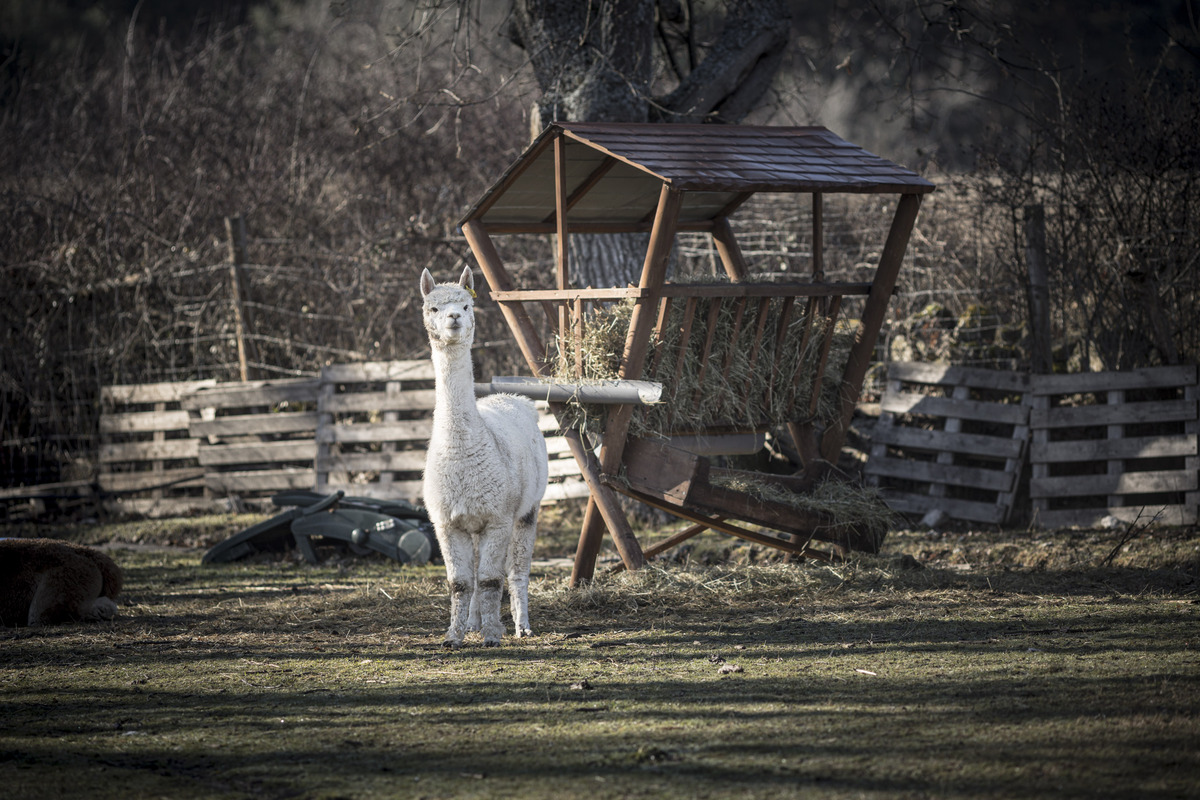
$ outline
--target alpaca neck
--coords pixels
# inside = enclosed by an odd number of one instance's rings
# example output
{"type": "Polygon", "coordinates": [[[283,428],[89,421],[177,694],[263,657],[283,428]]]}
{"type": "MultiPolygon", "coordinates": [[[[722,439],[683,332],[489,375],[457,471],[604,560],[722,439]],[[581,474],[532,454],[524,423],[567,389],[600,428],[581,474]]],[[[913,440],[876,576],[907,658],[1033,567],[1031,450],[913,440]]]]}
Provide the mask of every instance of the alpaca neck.
{"type": "Polygon", "coordinates": [[[434,411],[435,428],[451,430],[468,429],[481,424],[474,391],[474,377],[469,345],[453,345],[449,346],[433,346],[432,357],[435,369],[435,387],[436,403],[434,411]]]}

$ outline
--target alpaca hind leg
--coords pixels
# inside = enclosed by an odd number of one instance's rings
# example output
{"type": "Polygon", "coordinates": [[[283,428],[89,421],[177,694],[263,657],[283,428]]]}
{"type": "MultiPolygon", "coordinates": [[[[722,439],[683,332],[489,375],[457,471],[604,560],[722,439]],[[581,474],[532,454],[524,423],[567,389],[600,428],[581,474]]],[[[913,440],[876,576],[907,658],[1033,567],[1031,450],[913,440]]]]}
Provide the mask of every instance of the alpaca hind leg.
{"type": "Polygon", "coordinates": [[[531,511],[523,515],[516,521],[508,555],[508,581],[510,596],[510,607],[514,623],[516,637],[531,636],[532,632],[529,619],[528,593],[531,565],[536,534],[538,508],[536,505],[531,511]]]}
{"type": "Polygon", "coordinates": [[[447,571],[447,581],[451,599],[450,622],[443,645],[455,649],[461,646],[464,638],[469,629],[469,619],[470,607],[475,590],[476,579],[473,547],[469,536],[460,534],[440,537],[440,545],[447,571]]]}
{"type": "Polygon", "coordinates": [[[482,629],[480,616],[479,599],[478,574],[479,552],[479,544],[477,540],[474,543],[472,554],[473,564],[473,573],[476,579],[475,583],[472,587],[467,626],[467,632],[478,631],[482,629]]]}

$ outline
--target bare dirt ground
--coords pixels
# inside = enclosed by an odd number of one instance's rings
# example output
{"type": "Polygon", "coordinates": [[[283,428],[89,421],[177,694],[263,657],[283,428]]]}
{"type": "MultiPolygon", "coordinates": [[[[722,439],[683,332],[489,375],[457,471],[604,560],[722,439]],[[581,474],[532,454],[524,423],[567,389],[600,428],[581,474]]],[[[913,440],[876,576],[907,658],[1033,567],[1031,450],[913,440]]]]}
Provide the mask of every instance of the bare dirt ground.
{"type": "Polygon", "coordinates": [[[214,517],[5,532],[54,535],[101,544],[124,566],[127,580],[119,618],[109,623],[0,630],[0,757],[10,797],[613,797],[1196,797],[1200,792],[1200,532],[1193,529],[1142,531],[1120,546],[1124,531],[896,531],[880,553],[836,565],[789,564],[707,533],[685,558],[631,574],[601,575],[583,591],[565,587],[575,519],[547,519],[532,591],[533,638],[448,653],[439,646],[448,615],[443,572],[436,566],[413,568],[374,558],[342,558],[314,567],[288,555],[226,565],[200,565],[202,550],[259,518],[214,517]]]}

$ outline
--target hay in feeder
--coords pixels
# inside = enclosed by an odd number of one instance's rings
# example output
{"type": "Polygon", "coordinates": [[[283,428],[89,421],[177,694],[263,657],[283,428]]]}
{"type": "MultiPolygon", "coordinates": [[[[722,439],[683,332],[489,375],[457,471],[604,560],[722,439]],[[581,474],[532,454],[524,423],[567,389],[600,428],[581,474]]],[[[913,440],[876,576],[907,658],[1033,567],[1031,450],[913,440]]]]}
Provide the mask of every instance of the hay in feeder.
{"type": "Polygon", "coordinates": [[[776,483],[754,479],[743,474],[733,476],[716,474],[712,479],[713,484],[763,500],[790,506],[800,511],[828,518],[829,524],[821,527],[827,532],[853,531],[878,543],[882,541],[888,530],[901,522],[899,515],[885,504],[878,490],[831,477],[825,479],[805,493],[791,492],[776,483]]]}
{"type": "MultiPolygon", "coordinates": [[[[737,322],[737,303],[722,302],[715,320],[711,350],[705,355],[711,307],[719,299],[702,298],[697,301],[686,345],[681,349],[686,303],[682,299],[672,302],[663,336],[652,335],[643,374],[627,378],[662,382],[664,389],[661,403],[641,408],[634,415],[629,433],[636,436],[696,432],[720,428],[751,430],[812,419],[826,423],[837,415],[837,390],[854,337],[853,326],[843,320],[835,327],[815,414],[809,413],[827,320],[817,315],[809,327],[802,302],[793,307],[782,339],[776,335],[781,322],[783,302],[767,303],[761,341],[755,341],[760,325],[758,303],[746,303],[741,322],[737,322]]],[[[635,302],[627,301],[592,311],[584,321],[580,364],[571,338],[558,337],[557,377],[565,381],[616,379],[635,302]]],[[[570,403],[573,418],[565,421],[590,433],[600,434],[608,408],[570,403]]]]}

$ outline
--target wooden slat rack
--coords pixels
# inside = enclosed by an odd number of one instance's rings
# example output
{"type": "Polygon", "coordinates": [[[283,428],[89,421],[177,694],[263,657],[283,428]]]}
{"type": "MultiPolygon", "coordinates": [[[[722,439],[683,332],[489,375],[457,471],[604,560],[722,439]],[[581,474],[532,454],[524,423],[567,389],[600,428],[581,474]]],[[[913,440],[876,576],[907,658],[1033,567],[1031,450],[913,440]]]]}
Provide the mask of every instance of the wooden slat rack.
{"type": "MultiPolygon", "coordinates": [[[[547,128],[466,214],[461,227],[534,377],[551,377],[552,367],[534,317],[544,313],[546,328],[576,350],[596,304],[633,302],[617,379],[639,380],[662,354],[649,352],[653,335],[662,333],[672,304],[684,304],[681,340],[687,343],[692,325],[710,332],[699,345],[703,370],[725,370],[732,345],[712,339],[713,319],[726,311],[733,313],[735,330],[751,319],[749,349],[756,356],[769,337],[782,337],[784,325],[766,328],[767,306],[784,318],[803,312],[813,335],[827,337],[817,348],[814,387],[825,377],[830,338],[837,327],[844,297],[864,297],[848,358],[834,375],[837,407],[829,424],[817,424],[807,409],[788,420],[757,419],[758,424],[712,425],[691,434],[747,432],[785,422],[805,465],[794,486],[801,492],[823,477],[840,452],[921,202],[933,184],[818,127],[801,128],[595,123],[556,123],[547,128]],[[814,243],[811,280],[786,283],[756,281],[738,246],[729,219],[757,191],[812,195],[814,243]],[[841,192],[897,195],[892,223],[870,283],[835,283],[824,280],[822,248],[823,196],[841,192]],[[568,240],[573,234],[650,232],[638,286],[584,287],[572,285],[568,240]],[[556,270],[541,286],[516,287],[491,237],[510,234],[556,235],[556,270]],[[678,231],[709,232],[730,282],[710,285],[671,284],[666,278],[668,258],[678,231]]],[[[704,455],[683,456],[630,441],[634,404],[616,404],[608,410],[598,456],[580,428],[567,425],[564,434],[590,490],[571,581],[574,586],[592,578],[603,534],[608,531],[627,569],[641,568],[646,556],[615,496],[619,491],[654,503],[682,518],[735,535],[749,530],[729,520],[745,520],[787,535],[764,542],[786,550],[805,549],[813,538],[853,546],[843,535],[830,536],[827,522],[721,489],[707,479],[714,468],[704,455]],[[660,493],[637,475],[689,487],[683,494],[660,493]]],[[[753,363],[770,377],[770,392],[786,391],[795,377],[765,360],[753,363]]],[[[563,406],[551,406],[562,422],[563,406]]]]}

